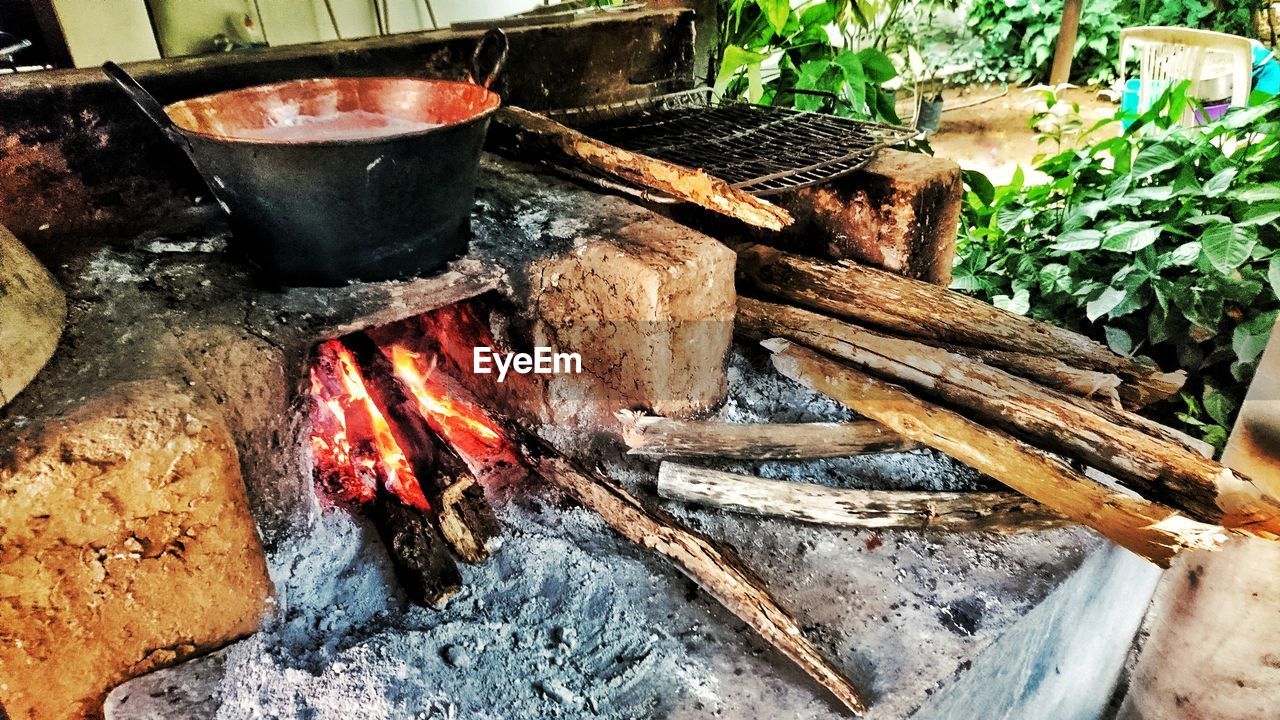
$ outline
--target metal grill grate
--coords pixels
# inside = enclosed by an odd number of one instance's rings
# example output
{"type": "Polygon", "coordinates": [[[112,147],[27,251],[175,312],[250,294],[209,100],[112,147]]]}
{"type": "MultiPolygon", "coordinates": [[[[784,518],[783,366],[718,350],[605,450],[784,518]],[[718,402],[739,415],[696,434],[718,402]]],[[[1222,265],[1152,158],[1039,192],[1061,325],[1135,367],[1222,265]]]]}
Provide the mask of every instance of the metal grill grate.
{"type": "Polygon", "coordinates": [[[857,170],[871,160],[880,149],[907,141],[917,133],[911,129],[817,113],[734,102],[715,102],[710,89],[702,88],[655,98],[552,112],[548,115],[598,139],[624,149],[688,167],[700,168],[744,191],[761,196],[815,184],[857,170]]]}

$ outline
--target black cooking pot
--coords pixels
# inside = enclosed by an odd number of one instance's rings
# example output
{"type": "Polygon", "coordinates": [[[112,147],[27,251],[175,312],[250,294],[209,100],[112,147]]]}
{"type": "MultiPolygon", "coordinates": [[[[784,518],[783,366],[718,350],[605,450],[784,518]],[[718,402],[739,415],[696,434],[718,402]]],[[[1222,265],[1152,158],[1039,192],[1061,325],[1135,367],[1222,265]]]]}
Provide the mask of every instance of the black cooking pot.
{"type": "Polygon", "coordinates": [[[488,87],[506,59],[507,41],[500,29],[485,34],[474,54],[470,82],[393,77],[305,79],[229,91],[162,106],[114,62],[102,68],[166,134],[186,152],[231,220],[235,246],[273,280],[286,285],[338,285],[354,280],[372,281],[416,276],[430,272],[466,251],[479,159],[490,117],[500,107],[501,98],[488,87]]]}

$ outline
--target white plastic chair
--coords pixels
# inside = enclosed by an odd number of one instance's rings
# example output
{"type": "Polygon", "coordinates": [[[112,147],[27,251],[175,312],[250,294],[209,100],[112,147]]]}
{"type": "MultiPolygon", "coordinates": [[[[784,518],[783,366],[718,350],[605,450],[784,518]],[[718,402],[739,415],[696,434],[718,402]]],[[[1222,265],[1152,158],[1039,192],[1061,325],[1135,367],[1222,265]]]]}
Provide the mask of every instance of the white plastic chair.
{"type": "MultiPolygon", "coordinates": [[[[1193,89],[1199,86],[1207,66],[1229,68],[1232,79],[1230,105],[1247,106],[1251,86],[1252,64],[1252,48],[1248,39],[1230,34],[1179,27],[1138,27],[1123,29],[1120,34],[1120,62],[1119,69],[1121,88],[1126,87],[1126,63],[1135,52],[1138,56],[1140,87],[1138,97],[1138,112],[1145,112],[1166,88],[1178,82],[1189,80],[1193,89]]],[[[1183,124],[1190,125],[1195,121],[1189,111],[1183,118],[1183,124]]],[[[1202,98],[1206,100],[1216,100],[1221,98],[1202,98]]]]}

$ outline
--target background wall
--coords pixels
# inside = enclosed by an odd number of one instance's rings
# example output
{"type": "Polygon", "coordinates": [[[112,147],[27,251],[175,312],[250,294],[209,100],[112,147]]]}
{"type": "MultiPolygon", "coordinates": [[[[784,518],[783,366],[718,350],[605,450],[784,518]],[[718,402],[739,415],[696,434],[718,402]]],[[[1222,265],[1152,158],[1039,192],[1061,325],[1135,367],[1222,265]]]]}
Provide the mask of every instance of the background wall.
{"type": "MultiPolygon", "coordinates": [[[[213,38],[221,33],[238,44],[260,44],[264,42],[277,46],[339,39],[352,39],[378,35],[375,0],[328,0],[333,12],[332,20],[324,0],[212,0],[194,3],[189,0],[148,0],[154,18],[161,49],[166,57],[204,53],[213,49],[213,38]],[[252,29],[246,28],[245,18],[252,19],[252,29]]],[[[444,27],[458,21],[500,17],[524,11],[543,4],[542,0],[431,0],[437,26],[444,27]]],[[[433,29],[431,15],[424,0],[380,0],[379,7],[385,7],[384,23],[389,33],[413,32],[433,29]]]]}

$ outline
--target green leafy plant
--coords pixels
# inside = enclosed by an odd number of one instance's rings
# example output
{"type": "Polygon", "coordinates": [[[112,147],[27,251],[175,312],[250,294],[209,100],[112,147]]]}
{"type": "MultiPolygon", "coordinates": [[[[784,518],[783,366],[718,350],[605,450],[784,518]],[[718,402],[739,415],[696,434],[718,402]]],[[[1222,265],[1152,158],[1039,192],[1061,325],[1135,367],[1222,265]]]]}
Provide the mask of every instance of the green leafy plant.
{"type": "Polygon", "coordinates": [[[1084,130],[1082,142],[1042,161],[1036,168],[1049,177],[1047,183],[1027,185],[1019,171],[1008,186],[995,187],[981,175],[969,172],[965,214],[953,287],[980,296],[998,306],[1093,335],[1121,354],[1151,358],[1165,368],[1182,367],[1190,373],[1181,409],[1165,408],[1163,412],[1198,430],[1205,439],[1221,446],[1280,306],[1280,116],[1280,98],[1252,108],[1233,109],[1219,121],[1188,129],[1174,122],[1193,107],[1184,84],[1167,92],[1123,134],[1104,137],[1103,128],[1114,129],[1113,119],[1084,130]]]}
{"type": "MultiPolygon", "coordinates": [[[[1117,76],[1119,31],[1125,27],[1151,25],[1201,28],[1247,36],[1252,34],[1252,10],[1260,4],[1259,0],[1090,0],[1084,3],[1075,47],[1072,81],[1082,84],[1100,84],[1112,82],[1117,76]]],[[[1060,28],[1064,0],[975,0],[969,8],[968,24],[972,33],[983,40],[977,75],[980,80],[1002,79],[1022,83],[1046,80],[1060,28]]]]}
{"type": "Polygon", "coordinates": [[[897,121],[893,94],[882,86],[897,75],[897,70],[882,48],[902,0],[813,0],[794,6],[787,0],[725,0],[722,4],[720,63],[715,85],[718,92],[760,103],[852,116],[897,121]],[[833,36],[843,39],[840,44],[833,43],[833,36]]]}
{"type": "MultiPolygon", "coordinates": [[[[969,9],[968,22],[970,30],[983,40],[980,62],[986,66],[986,76],[1020,83],[1044,81],[1047,77],[1059,31],[1064,0],[975,0],[969,9]]],[[[1083,5],[1073,63],[1073,80],[1085,84],[1107,83],[1115,79],[1119,31],[1129,23],[1121,7],[1123,0],[1090,0],[1083,5]]]]}

